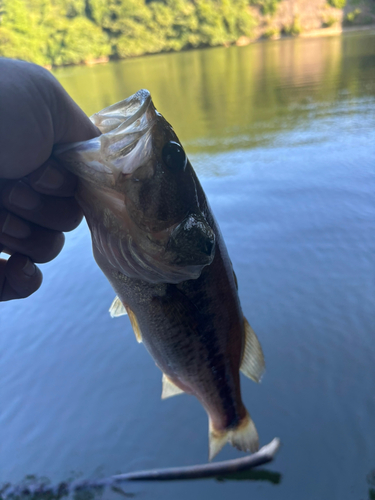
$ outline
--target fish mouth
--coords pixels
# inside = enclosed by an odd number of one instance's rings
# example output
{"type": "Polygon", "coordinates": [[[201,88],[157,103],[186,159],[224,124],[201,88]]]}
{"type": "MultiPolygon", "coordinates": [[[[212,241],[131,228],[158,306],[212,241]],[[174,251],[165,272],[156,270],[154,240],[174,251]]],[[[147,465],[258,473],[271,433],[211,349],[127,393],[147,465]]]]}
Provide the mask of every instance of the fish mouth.
{"type": "Polygon", "coordinates": [[[61,145],[54,148],[53,154],[59,160],[63,161],[65,167],[83,180],[102,186],[113,188],[120,174],[132,174],[141,163],[150,154],[152,145],[150,131],[156,120],[157,114],[148,90],[142,89],[123,101],[114,104],[91,116],[90,119],[103,134],[90,140],[61,145]]]}
{"type": "Polygon", "coordinates": [[[145,89],[141,89],[133,95],[124,100],[114,104],[91,116],[90,119],[99,129],[104,134],[121,134],[124,130],[128,133],[131,131],[135,132],[143,129],[145,124],[145,120],[148,108],[152,102],[150,92],[145,89]]]}

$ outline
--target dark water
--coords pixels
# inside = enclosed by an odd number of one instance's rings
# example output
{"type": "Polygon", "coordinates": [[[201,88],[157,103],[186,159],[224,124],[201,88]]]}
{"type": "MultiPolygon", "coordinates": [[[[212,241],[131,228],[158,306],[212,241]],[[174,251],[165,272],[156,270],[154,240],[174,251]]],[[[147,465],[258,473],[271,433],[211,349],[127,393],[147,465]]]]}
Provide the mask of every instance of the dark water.
{"type": "MultiPolygon", "coordinates": [[[[262,342],[268,369],[260,386],[243,378],[243,395],[264,444],[278,435],[284,444],[277,458],[258,479],[127,485],[126,490],[142,499],[315,499],[366,500],[375,496],[371,475],[375,465],[375,34],[363,34],[347,37],[290,40],[253,45],[243,48],[219,49],[149,57],[104,66],[68,68],[57,73],[59,80],[89,114],[146,87],[152,92],[156,106],[174,126],[196,168],[224,234],[238,279],[243,310],[262,342]]],[[[45,284],[31,299],[2,305],[0,349],[0,481],[18,482],[31,473],[58,481],[74,476],[93,477],[146,468],[201,463],[207,459],[207,417],[197,401],[188,395],[160,401],[161,374],[143,347],[136,342],[127,317],[111,320],[107,311],[114,294],[91,257],[90,238],[85,224],[67,238],[66,249],[56,261],[44,266],[45,284]]],[[[219,456],[220,460],[241,455],[227,446],[219,456]]]]}

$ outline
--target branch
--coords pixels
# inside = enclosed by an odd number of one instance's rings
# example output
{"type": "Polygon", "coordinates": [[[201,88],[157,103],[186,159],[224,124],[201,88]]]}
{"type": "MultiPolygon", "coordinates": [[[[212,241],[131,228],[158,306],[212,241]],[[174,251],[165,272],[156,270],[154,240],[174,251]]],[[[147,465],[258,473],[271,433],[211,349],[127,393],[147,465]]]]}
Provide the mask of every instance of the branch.
{"type": "Polygon", "coordinates": [[[160,481],[197,479],[223,476],[248,470],[258,466],[272,461],[280,446],[280,439],[274,438],[270,443],[264,446],[257,452],[253,454],[242,458],[219,462],[199,465],[181,467],[147,470],[116,475],[106,478],[94,481],[84,480],[78,480],[70,483],[64,482],[54,486],[46,484],[23,485],[13,486],[8,484],[4,486],[0,492],[0,499],[6,500],[23,495],[32,495],[51,494],[56,497],[60,498],[74,492],[90,489],[100,489],[106,487],[115,487],[122,482],[133,481],[160,481]]]}

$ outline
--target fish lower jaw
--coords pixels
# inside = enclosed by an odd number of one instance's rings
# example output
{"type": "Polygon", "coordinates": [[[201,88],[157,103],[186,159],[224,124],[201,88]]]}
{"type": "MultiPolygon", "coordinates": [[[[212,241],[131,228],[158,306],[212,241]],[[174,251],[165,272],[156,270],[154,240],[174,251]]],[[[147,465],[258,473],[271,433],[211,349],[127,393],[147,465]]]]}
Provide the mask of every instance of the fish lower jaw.
{"type": "Polygon", "coordinates": [[[233,446],[241,451],[255,453],[259,448],[259,437],[254,423],[247,412],[245,416],[235,427],[217,431],[213,426],[211,418],[209,416],[209,461],[211,461],[221,450],[228,441],[233,446]]]}

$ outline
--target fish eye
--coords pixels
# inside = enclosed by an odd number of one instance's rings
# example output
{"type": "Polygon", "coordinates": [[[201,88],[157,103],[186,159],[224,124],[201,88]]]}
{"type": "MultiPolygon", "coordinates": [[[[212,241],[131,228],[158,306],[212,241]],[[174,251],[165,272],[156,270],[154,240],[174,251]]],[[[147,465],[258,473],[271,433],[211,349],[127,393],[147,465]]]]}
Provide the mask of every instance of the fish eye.
{"type": "Polygon", "coordinates": [[[164,145],[162,152],[162,157],[164,162],[166,166],[170,169],[181,171],[185,169],[187,161],[186,155],[181,145],[173,141],[171,141],[164,145]]]}

